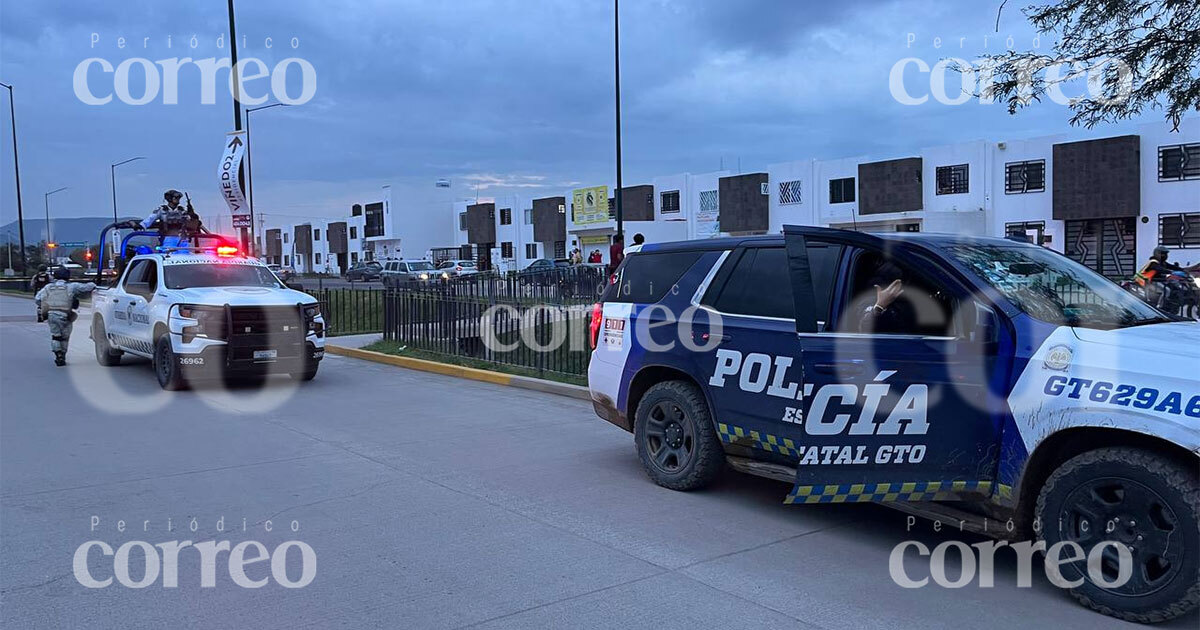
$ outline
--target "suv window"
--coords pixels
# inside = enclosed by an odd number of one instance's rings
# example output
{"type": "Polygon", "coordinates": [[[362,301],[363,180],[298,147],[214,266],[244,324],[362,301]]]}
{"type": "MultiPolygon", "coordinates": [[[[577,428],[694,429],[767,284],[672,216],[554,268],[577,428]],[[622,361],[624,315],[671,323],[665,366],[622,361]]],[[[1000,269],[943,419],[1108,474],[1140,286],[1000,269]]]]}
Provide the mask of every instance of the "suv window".
{"type": "Polygon", "coordinates": [[[794,318],[794,304],[786,252],[783,248],[757,248],[746,250],[738,260],[715,302],[715,308],[724,313],[782,318],[794,318]]]}
{"type": "Polygon", "coordinates": [[[953,318],[958,294],[927,273],[917,273],[909,264],[895,259],[887,253],[869,249],[855,248],[845,295],[838,328],[839,332],[939,336],[954,336],[956,332],[953,318]],[[863,313],[876,302],[877,286],[884,287],[899,279],[904,291],[885,312],[869,320],[863,320],[863,313]]]}
{"type": "Polygon", "coordinates": [[[617,280],[605,293],[605,301],[613,302],[649,304],[657,302],[670,292],[680,278],[700,258],[702,251],[681,251],[679,252],[647,253],[632,253],[626,257],[619,270],[617,280]]]}
{"type": "MultiPolygon", "coordinates": [[[[779,247],[747,249],[730,271],[722,275],[720,294],[710,304],[723,313],[791,319],[795,318],[795,310],[792,283],[786,249],[779,247]]],[[[836,283],[837,266],[842,249],[839,244],[808,242],[809,263],[814,286],[817,319],[823,322],[828,320],[833,288],[836,283]]]]}

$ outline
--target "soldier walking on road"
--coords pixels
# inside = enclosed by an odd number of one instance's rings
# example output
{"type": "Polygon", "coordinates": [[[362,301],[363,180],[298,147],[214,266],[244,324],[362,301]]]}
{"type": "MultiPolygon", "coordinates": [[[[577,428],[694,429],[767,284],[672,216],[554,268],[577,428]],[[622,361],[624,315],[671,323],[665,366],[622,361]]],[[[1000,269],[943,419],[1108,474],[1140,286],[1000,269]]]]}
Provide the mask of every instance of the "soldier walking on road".
{"type": "Polygon", "coordinates": [[[48,322],[51,334],[51,348],[54,353],[56,366],[65,366],[65,358],[73,323],[77,317],[75,310],[79,305],[79,296],[89,294],[97,287],[94,283],[70,283],[70,270],[64,267],[59,267],[54,272],[55,282],[44,287],[35,295],[35,303],[40,317],[48,322]]]}

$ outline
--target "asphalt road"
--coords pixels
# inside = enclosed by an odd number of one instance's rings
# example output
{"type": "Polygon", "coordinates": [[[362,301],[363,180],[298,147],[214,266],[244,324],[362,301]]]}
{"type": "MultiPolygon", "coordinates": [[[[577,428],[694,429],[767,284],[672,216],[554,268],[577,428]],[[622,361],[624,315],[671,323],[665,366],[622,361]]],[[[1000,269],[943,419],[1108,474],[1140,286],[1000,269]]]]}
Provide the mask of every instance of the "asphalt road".
{"type": "MultiPolygon", "coordinates": [[[[874,505],[801,507],[781,505],[788,486],[730,472],[708,492],[678,493],[650,484],[639,467],[630,436],[598,419],[582,401],[329,356],[316,380],[300,387],[283,377],[260,391],[203,387],[180,393],[162,393],[145,361],[105,369],[96,364],[85,328],[76,330],[66,369],[53,367],[45,327],[32,322],[30,301],[0,296],[0,625],[7,628],[134,627],[554,627],[753,628],[776,627],[865,628],[1047,627],[1096,629],[1126,625],[1086,610],[1048,583],[1036,564],[1034,588],[1016,588],[1015,560],[1001,555],[994,587],[902,589],[888,577],[888,557],[895,544],[914,537],[931,546],[957,536],[924,523],[907,533],[904,515],[874,505]],[[301,540],[316,553],[316,576],[305,588],[285,589],[274,580],[255,590],[234,584],[224,552],[215,563],[215,587],[202,588],[199,554],[186,548],[179,553],[178,586],[165,589],[162,577],[146,588],[86,588],[75,579],[72,560],[79,545],[95,539],[116,547],[129,541],[259,541],[270,551],[286,540],[301,540]]],[[[87,565],[97,580],[113,576],[114,560],[93,549],[87,565]]],[[[303,566],[296,551],[286,557],[287,579],[299,580],[303,566]]],[[[909,556],[908,571],[917,578],[929,575],[928,561],[909,556]]],[[[146,560],[133,550],[129,580],[142,579],[146,560]]],[[[271,576],[268,562],[248,565],[251,580],[271,576]]],[[[1195,615],[1169,627],[1197,627],[1195,615]]]]}

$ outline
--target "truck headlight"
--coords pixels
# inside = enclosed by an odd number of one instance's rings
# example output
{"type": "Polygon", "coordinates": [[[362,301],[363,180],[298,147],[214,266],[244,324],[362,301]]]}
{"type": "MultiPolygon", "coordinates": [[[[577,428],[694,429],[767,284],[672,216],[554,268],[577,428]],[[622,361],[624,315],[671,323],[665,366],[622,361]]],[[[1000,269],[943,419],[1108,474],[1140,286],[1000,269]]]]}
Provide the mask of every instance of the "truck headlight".
{"type": "Polygon", "coordinates": [[[188,343],[198,336],[215,339],[225,339],[225,310],[221,307],[217,307],[198,305],[181,304],[176,306],[178,317],[195,320],[197,324],[184,327],[182,333],[182,343],[188,343]]]}
{"type": "Polygon", "coordinates": [[[321,316],[320,304],[311,304],[303,307],[303,313],[309,334],[314,334],[321,336],[324,332],[324,323],[315,320],[321,316]]]}

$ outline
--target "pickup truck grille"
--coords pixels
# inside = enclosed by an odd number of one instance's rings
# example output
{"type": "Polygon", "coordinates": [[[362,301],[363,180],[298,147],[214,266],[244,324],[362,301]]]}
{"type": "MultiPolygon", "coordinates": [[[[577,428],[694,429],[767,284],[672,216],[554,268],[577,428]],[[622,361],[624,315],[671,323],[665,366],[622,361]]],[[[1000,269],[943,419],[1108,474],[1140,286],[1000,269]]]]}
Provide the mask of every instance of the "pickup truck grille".
{"type": "Polygon", "coordinates": [[[278,359],[297,357],[302,355],[307,329],[299,306],[239,306],[229,308],[228,353],[228,359],[232,361],[254,360],[254,352],[260,350],[276,350],[278,359]]]}

